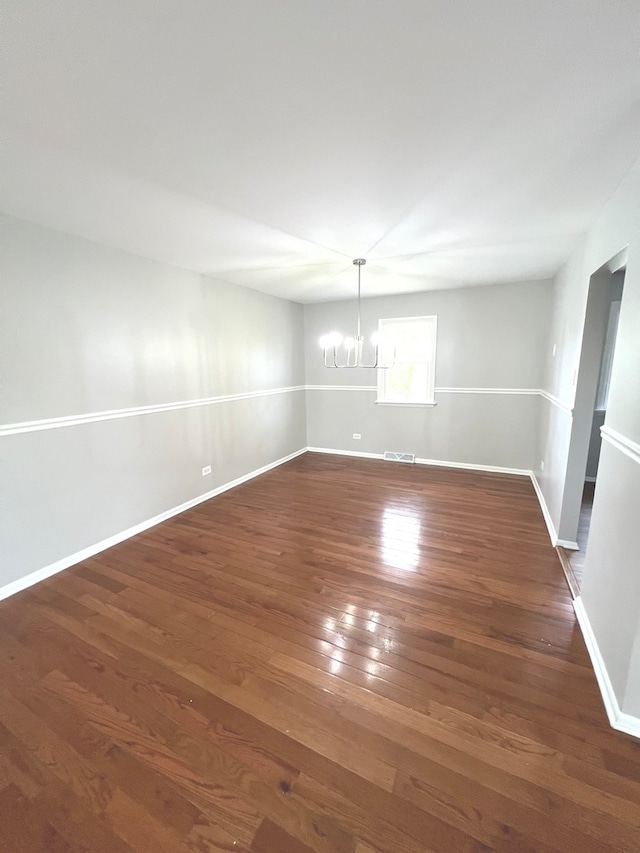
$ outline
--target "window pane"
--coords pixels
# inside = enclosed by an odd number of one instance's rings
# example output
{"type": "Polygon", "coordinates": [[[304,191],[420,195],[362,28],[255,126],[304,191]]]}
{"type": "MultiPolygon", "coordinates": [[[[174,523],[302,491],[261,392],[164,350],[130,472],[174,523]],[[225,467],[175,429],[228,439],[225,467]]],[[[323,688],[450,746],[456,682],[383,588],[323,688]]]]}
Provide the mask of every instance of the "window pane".
{"type": "Polygon", "coordinates": [[[385,324],[383,331],[386,351],[392,354],[395,350],[395,363],[409,363],[424,362],[429,359],[431,339],[429,324],[410,321],[403,323],[393,323],[385,324]]]}
{"type": "Polygon", "coordinates": [[[386,371],[385,396],[389,401],[406,402],[424,402],[427,398],[427,388],[428,366],[423,364],[397,364],[386,371]]]}
{"type": "Polygon", "coordinates": [[[391,319],[380,320],[379,327],[382,340],[382,357],[383,363],[393,362],[393,366],[378,372],[378,401],[393,403],[433,403],[435,360],[435,336],[437,317],[428,317],[391,319]]]}

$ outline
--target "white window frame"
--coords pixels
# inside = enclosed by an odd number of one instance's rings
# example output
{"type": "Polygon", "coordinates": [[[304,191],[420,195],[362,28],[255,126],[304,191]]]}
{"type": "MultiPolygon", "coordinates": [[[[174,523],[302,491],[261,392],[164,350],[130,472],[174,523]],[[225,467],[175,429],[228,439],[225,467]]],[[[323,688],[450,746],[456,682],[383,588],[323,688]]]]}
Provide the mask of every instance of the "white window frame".
{"type": "Polygon", "coordinates": [[[389,338],[392,324],[405,323],[420,323],[425,325],[425,334],[429,335],[428,344],[429,355],[426,364],[428,365],[425,386],[422,393],[409,400],[395,400],[387,386],[393,367],[377,369],[377,396],[376,403],[380,405],[401,406],[435,406],[435,381],[437,334],[437,315],[422,316],[391,318],[380,318],[378,324],[378,334],[380,345],[382,364],[391,359],[392,353],[389,349],[389,338]]]}

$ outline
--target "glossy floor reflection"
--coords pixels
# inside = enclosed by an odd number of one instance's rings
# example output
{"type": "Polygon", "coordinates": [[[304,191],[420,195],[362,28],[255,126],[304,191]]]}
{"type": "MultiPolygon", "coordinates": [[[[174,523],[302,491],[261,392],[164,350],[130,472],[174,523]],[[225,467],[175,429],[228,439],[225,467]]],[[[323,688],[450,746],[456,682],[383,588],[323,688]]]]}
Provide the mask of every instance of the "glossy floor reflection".
{"type": "Polygon", "coordinates": [[[408,571],[415,571],[418,567],[420,559],[420,542],[421,528],[420,515],[417,509],[412,510],[406,507],[399,508],[391,506],[384,508],[381,523],[381,534],[382,544],[381,555],[383,563],[392,568],[408,571]]]}
{"type": "Polygon", "coordinates": [[[637,853],[640,828],[640,744],[610,729],[562,574],[530,482],[527,478],[307,454],[0,603],[0,834],[3,850],[37,853],[163,851],[182,853],[511,853],[637,853]]]}

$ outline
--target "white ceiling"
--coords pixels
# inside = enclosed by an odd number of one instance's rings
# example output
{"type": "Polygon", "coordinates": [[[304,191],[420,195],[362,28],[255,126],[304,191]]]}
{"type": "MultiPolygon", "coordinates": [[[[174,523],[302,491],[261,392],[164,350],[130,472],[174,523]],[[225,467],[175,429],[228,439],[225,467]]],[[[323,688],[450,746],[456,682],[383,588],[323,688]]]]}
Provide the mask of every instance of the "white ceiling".
{"type": "Polygon", "coordinates": [[[351,258],[364,255],[363,296],[552,276],[640,154],[640,3],[630,0],[231,0],[4,0],[4,123],[0,209],[25,219],[301,302],[354,296],[355,278],[351,258]]]}

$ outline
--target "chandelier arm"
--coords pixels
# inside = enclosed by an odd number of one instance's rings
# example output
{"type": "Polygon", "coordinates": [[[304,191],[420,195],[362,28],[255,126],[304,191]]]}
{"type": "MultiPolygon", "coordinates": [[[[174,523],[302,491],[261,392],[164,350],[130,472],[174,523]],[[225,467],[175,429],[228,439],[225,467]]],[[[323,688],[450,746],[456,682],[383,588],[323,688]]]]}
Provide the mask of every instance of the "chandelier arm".
{"type": "Polygon", "coordinates": [[[349,354],[347,354],[347,360],[343,365],[338,362],[337,349],[334,345],[334,364],[329,366],[341,369],[350,369],[355,368],[361,366],[357,362],[351,363],[349,358],[349,354]]]}
{"type": "Polygon", "coordinates": [[[340,366],[337,363],[337,357],[336,348],[334,345],[333,350],[333,364],[327,362],[327,347],[324,348],[324,366],[327,368],[336,368],[340,366]]]}
{"type": "MultiPolygon", "coordinates": [[[[392,363],[380,364],[380,351],[379,344],[375,343],[373,363],[365,363],[363,359],[364,353],[364,339],[362,335],[361,312],[361,267],[366,263],[366,259],[360,258],[352,260],[358,268],[357,315],[357,332],[352,346],[347,343],[351,338],[346,339],[346,360],[342,365],[338,360],[338,345],[334,342],[329,346],[324,346],[324,366],[328,368],[347,369],[361,368],[370,369],[387,369],[392,366],[395,361],[395,346],[393,353],[392,363]],[[327,349],[333,351],[332,356],[328,357],[327,349]]],[[[330,336],[335,339],[335,333],[330,336]]]]}

